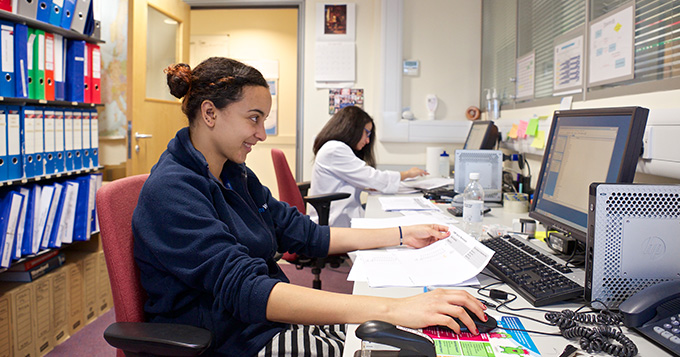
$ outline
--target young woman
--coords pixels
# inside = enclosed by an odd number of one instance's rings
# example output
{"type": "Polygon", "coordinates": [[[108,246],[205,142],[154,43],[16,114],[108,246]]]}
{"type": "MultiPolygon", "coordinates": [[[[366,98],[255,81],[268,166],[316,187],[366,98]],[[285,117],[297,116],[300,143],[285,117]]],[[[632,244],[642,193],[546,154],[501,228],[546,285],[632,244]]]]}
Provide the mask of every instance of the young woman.
{"type": "Polygon", "coordinates": [[[445,226],[422,225],[376,230],[358,230],[319,226],[293,208],[276,200],[244,163],[253,146],[266,139],[264,124],[271,107],[271,97],[265,80],[256,69],[230,59],[212,57],[191,70],[187,64],[177,64],[166,69],[171,94],[183,100],[182,109],[189,119],[189,126],[178,131],[154,167],[141,192],[132,223],[135,240],[134,247],[142,284],[148,295],[145,311],[150,321],[183,323],[207,328],[213,332],[214,340],[208,355],[338,355],[342,353],[345,324],[377,319],[414,328],[443,324],[457,331],[459,327],[451,317],[457,317],[474,332],[475,326],[463,306],[468,308],[481,318],[485,307],[467,292],[452,290],[438,290],[409,298],[395,299],[338,294],[292,285],[274,260],[274,253],[289,251],[316,257],[356,250],[404,244],[417,248],[425,246],[449,235],[445,226]]]}
{"type": "MultiPolygon", "coordinates": [[[[315,139],[313,146],[315,158],[309,195],[315,195],[339,192],[344,192],[352,194],[348,199],[335,201],[330,206],[329,225],[336,227],[349,227],[351,219],[364,216],[364,209],[360,200],[360,193],[365,190],[372,190],[384,193],[396,193],[402,180],[427,174],[424,170],[414,167],[406,171],[377,170],[374,155],[375,125],[373,119],[364,111],[360,108],[355,106],[349,106],[341,109],[332,116],[315,139]]],[[[314,221],[318,221],[318,215],[314,208],[310,206],[309,213],[314,221]]]]}

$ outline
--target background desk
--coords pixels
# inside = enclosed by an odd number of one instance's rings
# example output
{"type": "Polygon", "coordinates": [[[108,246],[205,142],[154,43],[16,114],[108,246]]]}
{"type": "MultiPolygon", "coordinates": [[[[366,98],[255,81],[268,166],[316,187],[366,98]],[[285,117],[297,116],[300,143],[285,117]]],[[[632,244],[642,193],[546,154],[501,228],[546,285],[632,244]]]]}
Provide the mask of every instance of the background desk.
{"type": "MultiPolygon", "coordinates": [[[[568,340],[562,337],[536,334],[529,334],[543,356],[559,356],[567,344],[578,346],[577,340],[568,340]]],[[[353,291],[354,295],[363,295],[393,297],[407,297],[423,292],[423,288],[370,288],[366,282],[355,282],[353,291]]],[[[637,345],[639,352],[638,356],[649,357],[666,356],[670,355],[650,342],[634,331],[622,327],[625,334],[637,345]]],[[[491,211],[484,217],[484,224],[502,224],[510,227],[514,218],[528,218],[526,214],[505,212],[502,207],[492,207],[491,211]]],[[[394,212],[386,212],[382,210],[378,201],[379,195],[370,195],[367,200],[366,213],[366,218],[382,218],[398,216],[401,214],[394,212]]],[[[361,346],[360,340],[355,336],[356,324],[348,324],[347,336],[343,357],[352,357],[355,351],[359,350],[361,346]]],[[[520,318],[526,329],[554,333],[559,333],[558,328],[546,325],[524,318],[520,318]]],[[[568,309],[576,310],[583,305],[571,302],[565,302],[544,307],[540,309],[557,311],[568,309]]],[[[528,302],[518,295],[517,299],[508,305],[513,308],[534,308],[528,302]]],[[[543,312],[529,310],[527,311],[518,311],[519,314],[544,321],[543,312]]],[[[481,274],[478,277],[482,286],[498,281],[481,274]]],[[[490,307],[487,312],[498,319],[502,316],[509,316],[490,307]]],[[[474,296],[488,300],[488,298],[477,294],[477,288],[473,287],[460,288],[465,289],[474,296]]],[[[504,284],[493,287],[509,292],[515,293],[509,286],[504,284]]],[[[538,250],[544,253],[552,254],[539,245],[532,245],[538,250]]],[[[607,356],[607,354],[599,353],[594,356],[607,356]]],[[[461,223],[463,219],[457,218],[461,223]]]]}

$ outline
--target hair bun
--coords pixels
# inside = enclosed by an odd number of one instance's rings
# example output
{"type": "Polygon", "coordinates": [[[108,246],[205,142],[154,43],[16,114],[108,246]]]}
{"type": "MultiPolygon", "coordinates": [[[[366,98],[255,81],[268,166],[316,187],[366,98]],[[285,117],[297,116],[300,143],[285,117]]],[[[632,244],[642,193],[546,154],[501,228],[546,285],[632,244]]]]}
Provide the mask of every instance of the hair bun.
{"type": "Polygon", "coordinates": [[[169,66],[163,71],[167,76],[167,83],[170,89],[170,93],[174,96],[181,99],[183,97],[187,94],[190,88],[191,84],[191,70],[190,66],[184,63],[181,63],[169,66]]]}

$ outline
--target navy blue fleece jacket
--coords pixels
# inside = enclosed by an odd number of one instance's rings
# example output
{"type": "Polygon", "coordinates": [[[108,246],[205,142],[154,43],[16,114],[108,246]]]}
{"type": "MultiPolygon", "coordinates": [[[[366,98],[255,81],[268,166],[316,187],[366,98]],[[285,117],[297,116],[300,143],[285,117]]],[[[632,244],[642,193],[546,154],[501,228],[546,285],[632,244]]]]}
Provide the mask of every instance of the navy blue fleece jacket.
{"type": "Polygon", "coordinates": [[[155,322],[177,322],[203,327],[212,331],[215,337],[210,355],[254,355],[277,333],[286,325],[266,321],[266,307],[271,290],[276,283],[289,281],[273,258],[275,252],[295,252],[317,257],[326,255],[329,247],[330,229],[312,222],[294,208],[273,198],[270,192],[244,164],[225,163],[221,175],[224,185],[211,174],[204,156],[191,144],[188,127],[178,132],[154,167],[140,194],[139,201],[133,215],[132,226],[135,237],[134,253],[141,272],[141,282],[149,297],[144,309],[149,320],[155,322]]]}

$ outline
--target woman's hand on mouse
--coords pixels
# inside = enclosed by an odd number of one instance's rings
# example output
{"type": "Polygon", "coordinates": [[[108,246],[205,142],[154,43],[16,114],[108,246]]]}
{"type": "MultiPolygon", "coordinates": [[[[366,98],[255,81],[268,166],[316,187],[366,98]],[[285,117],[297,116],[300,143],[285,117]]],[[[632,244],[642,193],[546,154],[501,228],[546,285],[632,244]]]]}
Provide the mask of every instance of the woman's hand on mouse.
{"type": "Polygon", "coordinates": [[[438,325],[445,326],[460,334],[460,326],[453,320],[457,317],[468,329],[471,333],[478,334],[478,330],[471,316],[465,311],[465,307],[478,316],[480,320],[484,320],[486,317],[484,310],[487,308],[481,302],[466,291],[462,290],[442,289],[436,289],[429,292],[405,298],[396,299],[394,304],[389,307],[394,310],[387,313],[395,316],[390,322],[400,325],[412,328],[421,328],[438,325]]]}

